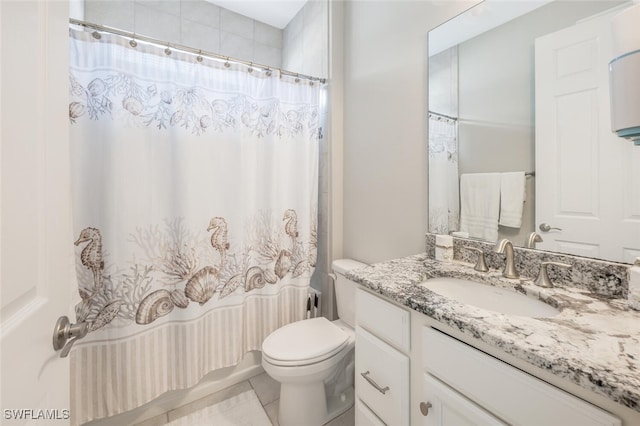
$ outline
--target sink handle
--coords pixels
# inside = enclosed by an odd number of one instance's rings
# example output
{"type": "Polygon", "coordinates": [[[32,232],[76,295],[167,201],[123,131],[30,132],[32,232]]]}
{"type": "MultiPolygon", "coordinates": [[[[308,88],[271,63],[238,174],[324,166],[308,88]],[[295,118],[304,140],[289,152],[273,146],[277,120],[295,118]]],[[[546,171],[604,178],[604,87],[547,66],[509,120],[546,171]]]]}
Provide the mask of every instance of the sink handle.
{"type": "Polygon", "coordinates": [[[481,272],[486,272],[490,271],[486,264],[484,251],[481,249],[475,247],[469,246],[463,246],[464,249],[466,249],[477,252],[478,256],[477,261],[474,267],[474,270],[481,272]]]}
{"type": "Polygon", "coordinates": [[[537,278],[534,282],[535,285],[546,288],[550,288],[554,286],[550,279],[548,275],[547,269],[548,265],[555,266],[564,269],[568,269],[572,268],[572,265],[564,263],[550,261],[546,261],[541,263],[540,271],[537,278]]]}
{"type": "Polygon", "coordinates": [[[535,246],[537,242],[543,242],[543,238],[535,231],[530,233],[525,242],[525,247],[535,249],[535,246]]]}

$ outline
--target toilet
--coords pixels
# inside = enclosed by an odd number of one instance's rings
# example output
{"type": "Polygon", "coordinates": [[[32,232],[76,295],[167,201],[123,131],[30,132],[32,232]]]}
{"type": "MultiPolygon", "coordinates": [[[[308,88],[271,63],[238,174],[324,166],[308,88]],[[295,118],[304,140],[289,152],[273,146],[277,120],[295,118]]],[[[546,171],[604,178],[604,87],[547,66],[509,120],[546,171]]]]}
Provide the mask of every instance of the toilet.
{"type": "Polygon", "coordinates": [[[348,410],[354,403],[354,384],[355,310],[355,283],[346,279],[345,275],[349,270],[365,266],[365,264],[349,259],[333,261],[332,266],[335,276],[335,290],[339,320],[332,321],[321,317],[294,322],[277,329],[266,338],[262,345],[262,365],[266,373],[281,384],[279,408],[279,425],[284,426],[320,426],[348,410]]]}

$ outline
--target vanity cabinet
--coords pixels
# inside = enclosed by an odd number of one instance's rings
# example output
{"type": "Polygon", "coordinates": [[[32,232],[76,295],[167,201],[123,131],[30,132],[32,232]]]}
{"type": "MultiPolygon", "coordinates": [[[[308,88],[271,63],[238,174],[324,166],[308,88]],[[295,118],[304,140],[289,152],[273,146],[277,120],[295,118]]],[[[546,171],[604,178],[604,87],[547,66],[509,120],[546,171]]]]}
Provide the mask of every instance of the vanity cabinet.
{"type": "Polygon", "coordinates": [[[493,425],[512,424],[537,426],[542,425],[621,426],[621,421],[607,412],[584,401],[448,335],[431,327],[424,327],[422,331],[422,344],[424,384],[423,403],[432,407],[424,418],[424,425],[467,424],[484,424],[493,425]]]}
{"type": "MultiPolygon", "coordinates": [[[[358,288],[356,293],[355,414],[357,426],[451,426],[482,425],[493,426],[513,424],[528,426],[622,426],[620,418],[574,395],[531,374],[524,363],[510,364],[499,359],[499,352],[484,347],[491,355],[477,348],[473,339],[445,326],[432,318],[399,305],[369,291],[358,288]]],[[[625,426],[638,424],[625,418],[625,426]]]]}
{"type": "Polygon", "coordinates": [[[356,338],[355,363],[356,426],[371,425],[408,426],[410,408],[410,359],[408,354],[410,350],[410,315],[409,311],[384,300],[359,288],[356,294],[356,338]]]}

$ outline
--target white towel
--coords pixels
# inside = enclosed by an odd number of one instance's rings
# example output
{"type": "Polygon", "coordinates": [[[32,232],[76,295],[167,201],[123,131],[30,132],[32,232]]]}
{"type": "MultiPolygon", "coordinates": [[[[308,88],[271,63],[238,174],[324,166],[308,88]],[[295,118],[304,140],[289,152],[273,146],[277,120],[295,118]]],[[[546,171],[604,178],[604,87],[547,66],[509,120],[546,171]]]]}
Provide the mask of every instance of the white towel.
{"type": "Polygon", "coordinates": [[[498,240],[498,224],[500,204],[500,173],[476,173],[474,174],[462,174],[460,179],[461,197],[461,216],[460,231],[468,232],[470,237],[475,238],[479,238],[493,242],[498,240]]]}
{"type": "Polygon", "coordinates": [[[525,182],[526,178],[524,172],[509,172],[507,173],[501,173],[500,196],[500,216],[499,225],[515,228],[520,228],[522,224],[523,206],[525,199],[525,182]]]}

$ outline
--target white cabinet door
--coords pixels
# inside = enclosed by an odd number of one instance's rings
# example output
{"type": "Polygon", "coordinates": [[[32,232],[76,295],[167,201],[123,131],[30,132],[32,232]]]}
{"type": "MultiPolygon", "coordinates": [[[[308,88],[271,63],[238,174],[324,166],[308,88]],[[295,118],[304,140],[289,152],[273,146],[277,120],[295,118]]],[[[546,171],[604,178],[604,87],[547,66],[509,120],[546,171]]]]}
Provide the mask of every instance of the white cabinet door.
{"type": "Polygon", "coordinates": [[[392,426],[409,426],[409,357],[393,348],[359,326],[356,328],[355,371],[355,385],[356,397],[366,404],[386,424],[392,426]]]}
{"type": "Polygon", "coordinates": [[[356,398],[355,407],[355,426],[386,426],[363,402],[356,398]]]}
{"type": "Polygon", "coordinates": [[[620,419],[601,409],[514,367],[430,327],[424,327],[423,332],[423,366],[427,372],[458,391],[477,404],[510,424],[525,426],[621,426],[620,419]]]}
{"type": "Polygon", "coordinates": [[[490,426],[502,426],[507,425],[440,381],[429,374],[425,374],[423,384],[424,404],[420,411],[425,410],[422,414],[424,420],[421,424],[428,426],[471,426],[475,425],[490,426]]]}

